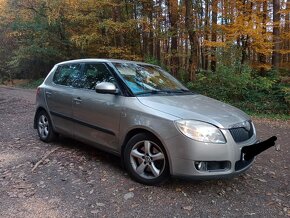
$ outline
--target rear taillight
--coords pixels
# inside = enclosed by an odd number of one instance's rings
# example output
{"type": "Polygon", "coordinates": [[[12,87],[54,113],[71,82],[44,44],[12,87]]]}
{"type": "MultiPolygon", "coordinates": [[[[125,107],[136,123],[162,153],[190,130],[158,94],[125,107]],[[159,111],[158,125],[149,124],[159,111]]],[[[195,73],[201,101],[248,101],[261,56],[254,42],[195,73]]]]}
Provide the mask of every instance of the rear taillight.
{"type": "Polygon", "coordinates": [[[40,87],[37,87],[36,94],[36,96],[39,96],[40,94],[40,87]]]}

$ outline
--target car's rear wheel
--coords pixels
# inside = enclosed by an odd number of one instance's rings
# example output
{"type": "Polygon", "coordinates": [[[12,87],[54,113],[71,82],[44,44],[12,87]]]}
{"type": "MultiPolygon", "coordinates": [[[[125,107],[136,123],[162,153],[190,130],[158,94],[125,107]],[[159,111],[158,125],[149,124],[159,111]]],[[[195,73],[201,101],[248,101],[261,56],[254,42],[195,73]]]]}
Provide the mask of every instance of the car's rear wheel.
{"type": "Polygon", "coordinates": [[[127,170],[131,177],[138,182],[148,185],[154,185],[165,181],[169,176],[169,167],[167,158],[165,150],[160,142],[154,137],[148,134],[141,133],[132,137],[128,142],[125,148],[124,153],[124,163],[127,170]]]}
{"type": "Polygon", "coordinates": [[[40,139],[45,142],[49,142],[53,141],[56,137],[56,134],[53,129],[52,124],[52,123],[49,116],[46,112],[42,110],[37,115],[37,128],[38,134],[40,139]]]}

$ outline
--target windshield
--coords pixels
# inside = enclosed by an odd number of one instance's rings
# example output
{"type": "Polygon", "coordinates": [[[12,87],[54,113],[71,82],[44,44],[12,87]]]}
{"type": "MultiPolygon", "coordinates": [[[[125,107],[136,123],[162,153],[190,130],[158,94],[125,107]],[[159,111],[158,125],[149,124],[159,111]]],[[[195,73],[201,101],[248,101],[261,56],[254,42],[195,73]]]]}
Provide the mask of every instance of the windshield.
{"type": "Polygon", "coordinates": [[[145,94],[166,93],[180,93],[189,92],[189,90],[183,86],[180,82],[173,77],[162,69],[156,66],[138,64],[130,63],[113,63],[118,70],[125,81],[127,85],[135,95],[145,94]]]}

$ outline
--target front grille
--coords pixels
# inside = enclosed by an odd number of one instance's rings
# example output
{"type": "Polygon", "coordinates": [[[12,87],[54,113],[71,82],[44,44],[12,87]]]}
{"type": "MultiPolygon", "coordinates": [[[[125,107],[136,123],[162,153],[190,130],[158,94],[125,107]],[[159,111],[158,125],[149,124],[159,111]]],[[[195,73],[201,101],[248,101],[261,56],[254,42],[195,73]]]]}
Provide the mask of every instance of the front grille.
{"type": "Polygon", "coordinates": [[[245,141],[249,139],[253,136],[253,126],[251,122],[250,125],[250,130],[247,130],[247,129],[243,127],[233,128],[229,130],[235,142],[237,142],[237,143],[245,141]]]}

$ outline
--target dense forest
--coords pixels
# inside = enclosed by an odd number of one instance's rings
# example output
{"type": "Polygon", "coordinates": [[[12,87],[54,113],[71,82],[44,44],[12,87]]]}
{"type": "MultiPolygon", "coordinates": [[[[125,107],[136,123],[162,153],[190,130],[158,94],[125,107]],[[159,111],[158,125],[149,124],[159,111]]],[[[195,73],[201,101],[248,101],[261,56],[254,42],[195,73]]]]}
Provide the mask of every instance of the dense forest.
{"type": "Polygon", "coordinates": [[[163,66],[175,76],[182,80],[188,87],[203,93],[229,102],[255,112],[276,113],[289,113],[290,97],[289,91],[290,71],[290,0],[142,0],[138,1],[126,0],[0,0],[0,81],[16,78],[27,78],[32,79],[43,78],[54,64],[63,60],[92,57],[103,58],[113,58],[133,60],[141,60],[163,66]]]}

